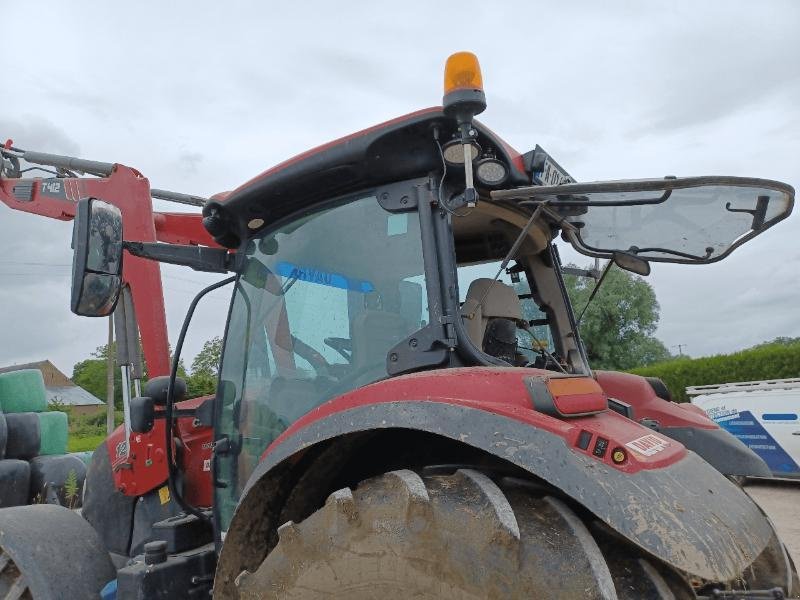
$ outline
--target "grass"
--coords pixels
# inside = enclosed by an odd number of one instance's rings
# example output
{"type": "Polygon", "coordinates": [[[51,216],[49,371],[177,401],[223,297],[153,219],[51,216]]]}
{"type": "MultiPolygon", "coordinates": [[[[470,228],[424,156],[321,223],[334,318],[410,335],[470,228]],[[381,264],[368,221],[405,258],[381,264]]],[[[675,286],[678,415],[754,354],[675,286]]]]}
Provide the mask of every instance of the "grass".
{"type": "MultiPolygon", "coordinates": [[[[68,452],[94,451],[106,439],[106,415],[104,411],[88,415],[74,414],[70,407],[62,404],[51,404],[50,409],[67,412],[69,421],[68,452]]],[[[115,411],[115,424],[120,424],[123,419],[122,411],[115,411]]]]}
{"type": "Polygon", "coordinates": [[[99,435],[89,435],[85,436],[71,435],[68,440],[68,452],[72,452],[93,451],[104,441],[106,437],[103,433],[99,435]]]}

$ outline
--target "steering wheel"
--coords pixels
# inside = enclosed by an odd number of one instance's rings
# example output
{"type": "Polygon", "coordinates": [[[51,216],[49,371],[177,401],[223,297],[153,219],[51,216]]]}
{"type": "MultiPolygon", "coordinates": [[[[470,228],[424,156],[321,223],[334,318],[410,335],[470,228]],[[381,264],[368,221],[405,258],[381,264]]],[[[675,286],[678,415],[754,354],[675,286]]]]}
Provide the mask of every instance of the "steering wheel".
{"type": "Polygon", "coordinates": [[[294,352],[300,357],[308,362],[318,376],[330,377],[330,363],[318,352],[312,347],[293,335],[291,335],[291,339],[294,352]]]}
{"type": "Polygon", "coordinates": [[[331,337],[325,337],[323,342],[341,355],[350,363],[352,360],[352,340],[347,338],[331,337]]]}

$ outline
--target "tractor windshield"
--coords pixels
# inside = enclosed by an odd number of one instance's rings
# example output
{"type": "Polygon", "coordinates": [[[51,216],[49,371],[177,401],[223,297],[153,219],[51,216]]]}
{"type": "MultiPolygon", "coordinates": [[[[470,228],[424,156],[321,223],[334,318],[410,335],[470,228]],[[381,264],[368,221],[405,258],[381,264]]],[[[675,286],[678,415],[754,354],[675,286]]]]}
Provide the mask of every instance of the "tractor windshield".
{"type": "Polygon", "coordinates": [[[793,207],[794,189],[780,182],[762,179],[716,176],[580,183],[551,186],[538,186],[493,192],[493,199],[523,199],[523,204],[545,204],[569,217],[570,226],[563,231],[578,252],[592,256],[608,257],[615,252],[625,252],[649,261],[703,264],[720,260],[740,245],[764,231],[789,215],[793,207]]]}
{"type": "Polygon", "coordinates": [[[298,418],[333,397],[388,376],[386,366],[388,350],[429,321],[418,213],[389,213],[382,208],[374,196],[356,198],[315,212],[250,240],[245,250],[246,264],[238,280],[231,311],[221,369],[219,431],[231,440],[232,452],[217,459],[217,477],[228,483],[217,498],[224,531],[243,487],[267,446],[298,418]]]}

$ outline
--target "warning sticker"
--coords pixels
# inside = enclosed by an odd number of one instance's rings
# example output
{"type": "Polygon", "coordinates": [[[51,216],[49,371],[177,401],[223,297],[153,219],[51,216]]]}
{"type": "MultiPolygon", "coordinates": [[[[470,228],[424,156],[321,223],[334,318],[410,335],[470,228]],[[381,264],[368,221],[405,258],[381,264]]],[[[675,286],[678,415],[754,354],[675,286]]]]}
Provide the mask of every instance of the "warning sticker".
{"type": "Polygon", "coordinates": [[[203,471],[210,471],[211,469],[211,463],[210,459],[205,459],[203,463],[203,471]]]}
{"type": "Polygon", "coordinates": [[[162,486],[158,491],[160,501],[162,505],[167,504],[170,500],[170,494],[168,486],[162,486]]]}
{"type": "Polygon", "coordinates": [[[645,456],[651,456],[665,449],[669,444],[669,442],[653,434],[649,434],[624,444],[629,448],[634,451],[645,456]]]}

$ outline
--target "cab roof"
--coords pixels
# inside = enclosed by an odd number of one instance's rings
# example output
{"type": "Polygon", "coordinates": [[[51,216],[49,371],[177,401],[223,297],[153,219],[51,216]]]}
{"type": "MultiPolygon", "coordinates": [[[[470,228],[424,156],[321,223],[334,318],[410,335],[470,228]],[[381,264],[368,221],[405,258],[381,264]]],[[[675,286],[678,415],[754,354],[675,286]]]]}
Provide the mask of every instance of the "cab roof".
{"type": "MultiPolygon", "coordinates": [[[[215,196],[203,209],[204,224],[216,241],[225,247],[237,247],[246,237],[294,213],[302,212],[323,201],[389,183],[422,176],[441,170],[442,162],[433,133],[438,130],[441,143],[449,141],[457,128],[455,122],[444,115],[441,107],[431,107],[391,120],[312,149],[267,170],[231,192],[215,196]]],[[[473,124],[478,132],[478,142],[484,150],[491,148],[495,155],[509,166],[508,186],[531,184],[530,176],[526,174],[522,156],[478,121],[473,124]]]]}

